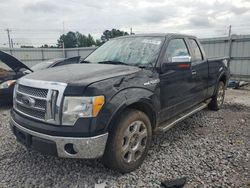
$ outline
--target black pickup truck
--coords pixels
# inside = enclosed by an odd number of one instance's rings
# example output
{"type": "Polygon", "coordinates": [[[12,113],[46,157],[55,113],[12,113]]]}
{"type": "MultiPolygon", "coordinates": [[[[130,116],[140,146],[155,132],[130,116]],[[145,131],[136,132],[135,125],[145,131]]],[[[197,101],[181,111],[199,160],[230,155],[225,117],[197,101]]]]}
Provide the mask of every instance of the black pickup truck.
{"type": "Polygon", "coordinates": [[[14,101],[10,124],[13,132],[18,140],[26,146],[48,154],[70,158],[102,158],[103,163],[108,167],[123,173],[129,172],[139,167],[145,158],[149,149],[153,133],[164,132],[185,118],[206,107],[212,110],[219,110],[224,100],[225,89],[229,76],[228,59],[207,59],[201,46],[196,37],[177,34],[148,34],[146,35],[136,35],[117,38],[107,42],[92,53],[80,64],[68,65],[36,72],[23,77],[17,81],[14,91],[14,101]]]}

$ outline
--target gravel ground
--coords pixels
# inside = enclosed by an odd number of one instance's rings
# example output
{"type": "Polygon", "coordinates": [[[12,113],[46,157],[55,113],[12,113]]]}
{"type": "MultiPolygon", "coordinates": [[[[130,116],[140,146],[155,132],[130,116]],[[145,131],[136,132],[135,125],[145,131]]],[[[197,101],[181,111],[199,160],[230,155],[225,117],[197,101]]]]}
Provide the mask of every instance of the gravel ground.
{"type": "Polygon", "coordinates": [[[187,182],[186,187],[250,187],[250,107],[246,101],[250,95],[250,91],[247,91],[243,96],[241,92],[237,92],[228,89],[227,94],[226,102],[222,110],[216,112],[204,110],[187,119],[164,134],[155,136],[150,150],[148,156],[142,166],[134,172],[123,175],[105,168],[98,160],[90,160],[62,159],[44,155],[35,151],[29,151],[15,140],[8,126],[9,116],[9,108],[0,108],[0,187],[104,187],[105,184],[108,187],[160,187],[160,180],[166,180],[176,178],[187,177],[187,182]],[[242,100],[232,100],[238,98],[242,100]]]}

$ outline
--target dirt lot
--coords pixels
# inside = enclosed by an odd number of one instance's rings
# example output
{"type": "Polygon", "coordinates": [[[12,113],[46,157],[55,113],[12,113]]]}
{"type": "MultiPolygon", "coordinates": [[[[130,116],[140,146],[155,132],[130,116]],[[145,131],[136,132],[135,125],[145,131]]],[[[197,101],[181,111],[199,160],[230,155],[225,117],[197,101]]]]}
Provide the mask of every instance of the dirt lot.
{"type": "Polygon", "coordinates": [[[170,179],[182,177],[187,177],[187,183],[185,187],[250,187],[250,87],[243,90],[227,90],[226,98],[226,102],[222,110],[215,112],[206,109],[196,114],[174,127],[165,134],[154,137],[152,146],[144,164],[137,170],[131,173],[124,175],[118,173],[107,169],[101,164],[99,160],[86,160],[64,159],[44,155],[35,151],[29,151],[15,140],[8,126],[9,114],[9,107],[1,107],[0,112],[0,187],[104,187],[105,184],[108,187],[160,187],[160,181],[170,179]]]}

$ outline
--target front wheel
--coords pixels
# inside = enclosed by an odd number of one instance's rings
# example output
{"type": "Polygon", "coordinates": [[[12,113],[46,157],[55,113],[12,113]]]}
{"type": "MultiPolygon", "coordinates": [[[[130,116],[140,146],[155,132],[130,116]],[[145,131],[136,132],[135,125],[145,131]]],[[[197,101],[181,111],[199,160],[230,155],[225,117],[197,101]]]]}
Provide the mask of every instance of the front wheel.
{"type": "Polygon", "coordinates": [[[122,173],[130,172],[134,170],[140,166],[144,160],[146,156],[151,143],[152,133],[151,124],[149,119],[146,114],[140,111],[132,109],[129,109],[124,112],[118,120],[111,131],[103,158],[104,165],[111,169],[116,170],[122,173]]]}
{"type": "Polygon", "coordinates": [[[224,103],[225,91],[225,86],[224,82],[220,81],[218,84],[216,93],[214,97],[213,97],[211,102],[210,102],[208,106],[210,108],[208,109],[215,110],[219,110],[223,104],[224,103]]]}

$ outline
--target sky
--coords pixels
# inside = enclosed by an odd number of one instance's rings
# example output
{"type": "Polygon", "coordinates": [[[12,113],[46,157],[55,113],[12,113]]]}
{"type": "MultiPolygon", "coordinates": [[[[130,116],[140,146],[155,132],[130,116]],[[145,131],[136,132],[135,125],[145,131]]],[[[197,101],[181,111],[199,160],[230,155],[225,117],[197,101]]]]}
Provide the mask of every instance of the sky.
{"type": "Polygon", "coordinates": [[[162,33],[175,32],[195,35],[201,38],[228,36],[229,25],[232,25],[232,33],[237,34],[250,34],[250,0],[0,0],[0,47],[8,47],[8,39],[6,29],[10,29],[10,36],[14,43],[15,48],[21,45],[27,45],[40,46],[43,44],[55,45],[60,35],[69,31],[78,31],[84,34],[90,33],[98,40],[104,30],[115,28],[130,32],[131,27],[134,33],[162,33]]]}

